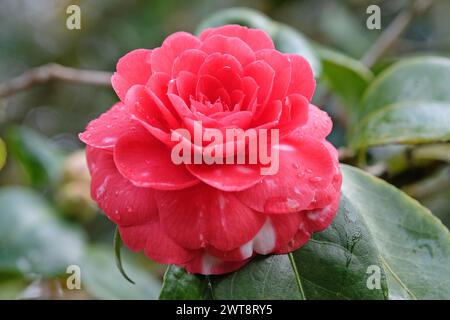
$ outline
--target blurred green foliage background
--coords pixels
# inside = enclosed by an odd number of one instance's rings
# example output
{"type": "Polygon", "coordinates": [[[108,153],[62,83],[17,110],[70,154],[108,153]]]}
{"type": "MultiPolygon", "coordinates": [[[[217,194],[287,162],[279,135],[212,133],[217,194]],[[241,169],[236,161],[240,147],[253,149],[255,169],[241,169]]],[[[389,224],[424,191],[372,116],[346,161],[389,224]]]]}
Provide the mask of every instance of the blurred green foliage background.
{"type": "MultiPolygon", "coordinates": [[[[132,285],[122,278],[115,266],[112,242],[114,227],[89,199],[89,179],[84,162],[83,146],[77,137],[89,121],[108,109],[118,99],[111,88],[52,81],[0,100],[0,168],[6,163],[0,174],[0,298],[97,298],[101,299],[128,298],[157,298],[164,267],[155,264],[142,257],[126,253],[124,267],[137,285],[132,285]],[[66,290],[67,264],[82,265],[82,290],[66,290]],[[7,149],[6,161],[2,149],[7,149]]],[[[358,61],[365,54],[387,26],[410,1],[404,0],[279,0],[182,1],[178,0],[130,1],[20,0],[2,0],[0,6],[0,83],[30,68],[52,62],[76,68],[114,71],[117,60],[131,49],[157,47],[167,35],[180,30],[194,32],[200,21],[222,9],[239,6],[257,9],[275,20],[289,25],[302,32],[315,45],[338,51],[358,61]],[[371,4],[379,4],[382,14],[382,30],[366,29],[366,7],[371,4]],[[67,30],[66,25],[66,7],[77,3],[81,8],[81,30],[67,30]]],[[[443,144],[419,149],[396,145],[370,149],[365,166],[384,164],[382,177],[403,189],[426,205],[449,226],[450,222],[450,148],[443,144]]],[[[424,15],[417,18],[388,54],[373,67],[376,75],[399,58],[437,53],[441,56],[448,56],[450,49],[450,0],[440,0],[424,15]]],[[[314,101],[333,116],[335,125],[330,139],[338,148],[345,145],[351,121],[346,100],[334,94],[332,88],[320,79],[314,101]]]]}

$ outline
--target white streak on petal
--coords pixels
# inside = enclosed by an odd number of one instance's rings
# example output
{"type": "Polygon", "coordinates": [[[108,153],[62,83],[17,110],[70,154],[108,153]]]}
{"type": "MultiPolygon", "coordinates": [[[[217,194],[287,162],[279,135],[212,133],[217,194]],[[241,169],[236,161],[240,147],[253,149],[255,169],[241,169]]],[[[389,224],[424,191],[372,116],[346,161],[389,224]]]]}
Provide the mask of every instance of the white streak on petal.
{"type": "Polygon", "coordinates": [[[256,253],[263,254],[267,254],[273,251],[275,247],[276,241],[276,236],[275,231],[272,225],[270,218],[267,218],[266,222],[255,237],[254,240],[254,249],[256,253]]]}
{"type": "Polygon", "coordinates": [[[253,240],[250,240],[250,241],[240,247],[241,255],[242,255],[242,259],[246,259],[251,257],[253,253],[253,240]]]}
{"type": "Polygon", "coordinates": [[[211,274],[212,271],[215,266],[221,262],[221,260],[208,254],[204,254],[202,258],[202,274],[207,275],[211,274]]]}

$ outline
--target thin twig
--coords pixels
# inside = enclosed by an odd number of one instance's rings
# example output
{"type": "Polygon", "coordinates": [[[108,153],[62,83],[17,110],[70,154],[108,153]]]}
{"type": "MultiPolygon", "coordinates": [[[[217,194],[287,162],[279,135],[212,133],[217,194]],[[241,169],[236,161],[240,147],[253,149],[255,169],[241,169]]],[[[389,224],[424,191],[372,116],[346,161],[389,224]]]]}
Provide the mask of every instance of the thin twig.
{"type": "Polygon", "coordinates": [[[112,73],[103,71],[77,69],[60,65],[55,63],[48,64],[31,69],[25,72],[21,75],[17,77],[0,84],[0,98],[10,96],[16,93],[27,89],[35,85],[47,82],[51,80],[56,79],[71,82],[101,86],[111,86],[111,81],[110,81],[112,73]]]}
{"type": "Polygon", "coordinates": [[[362,59],[363,64],[370,68],[375,64],[378,59],[391,49],[395,42],[408,27],[410,25],[414,18],[426,12],[430,8],[434,1],[435,0],[417,0],[411,5],[404,9],[391,23],[368,51],[362,59]]]}

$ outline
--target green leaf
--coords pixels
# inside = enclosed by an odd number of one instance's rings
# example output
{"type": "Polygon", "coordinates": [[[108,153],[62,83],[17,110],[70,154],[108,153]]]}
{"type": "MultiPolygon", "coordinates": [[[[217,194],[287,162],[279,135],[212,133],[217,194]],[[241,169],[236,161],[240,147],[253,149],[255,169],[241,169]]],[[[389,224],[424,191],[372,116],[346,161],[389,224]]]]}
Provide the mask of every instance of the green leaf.
{"type": "Polygon", "coordinates": [[[359,61],[332,50],[324,48],[317,48],[316,50],[322,62],[322,77],[331,89],[342,98],[349,110],[356,112],[354,109],[356,107],[368,85],[373,80],[373,73],[368,69],[359,61]]]}
{"type": "Polygon", "coordinates": [[[436,102],[418,102],[404,102],[384,107],[371,114],[358,125],[351,142],[351,148],[356,149],[388,144],[415,144],[450,141],[450,100],[448,103],[436,102]]]}
{"type": "Polygon", "coordinates": [[[0,189],[0,272],[21,274],[25,275],[36,274],[43,276],[51,276],[63,274],[68,266],[78,262],[83,253],[85,240],[84,235],[80,230],[64,223],[57,218],[55,213],[46,201],[38,194],[32,190],[19,187],[5,187],[0,189]]]}
{"type": "Polygon", "coordinates": [[[418,57],[406,59],[394,64],[379,75],[368,88],[363,97],[358,115],[358,123],[352,131],[350,145],[354,149],[364,150],[364,148],[379,145],[396,143],[411,144],[448,141],[450,137],[450,128],[449,124],[450,112],[450,59],[438,57],[418,57]]]}
{"type": "Polygon", "coordinates": [[[6,146],[2,139],[0,137],[0,170],[2,169],[6,162],[6,154],[7,156],[6,146]]]}
{"type": "Polygon", "coordinates": [[[359,114],[360,118],[387,106],[407,101],[412,102],[450,102],[450,59],[438,57],[420,57],[406,59],[394,64],[379,75],[371,84],[364,95],[359,114]]]}
{"type": "Polygon", "coordinates": [[[310,63],[315,75],[318,76],[321,71],[320,61],[315,52],[304,35],[290,26],[280,23],[274,21],[265,15],[255,10],[244,8],[230,8],[218,12],[212,15],[200,23],[195,32],[198,34],[205,29],[230,24],[238,24],[253,28],[261,29],[267,32],[272,38],[277,49],[282,52],[302,55],[310,63]]]}
{"type": "Polygon", "coordinates": [[[114,242],[115,262],[117,267],[119,271],[126,280],[132,284],[135,284],[135,282],[129,278],[124,269],[122,263],[121,255],[122,241],[119,231],[118,227],[117,226],[114,235],[114,242]]]}
{"type": "MultiPolygon", "coordinates": [[[[450,235],[447,229],[425,208],[393,186],[358,169],[343,165],[342,169],[344,177],[343,191],[339,211],[335,220],[325,231],[316,234],[305,246],[289,255],[258,256],[245,267],[229,275],[211,277],[212,297],[219,299],[384,299],[389,291],[390,299],[450,299],[450,235]],[[381,288],[370,290],[367,285],[370,275],[368,267],[379,267],[381,288]]],[[[179,269],[169,269],[166,275],[162,295],[166,298],[180,298],[191,295],[191,291],[200,292],[205,283],[200,281],[200,276],[189,276],[179,269]],[[173,294],[176,282],[179,286],[176,290],[184,295],[173,294]],[[182,282],[175,281],[183,278],[182,282]]],[[[197,298],[201,298],[202,294],[192,294],[197,298]]]]}
{"type": "Polygon", "coordinates": [[[208,278],[200,275],[187,274],[183,268],[172,265],[167,268],[164,277],[163,284],[159,298],[162,300],[197,300],[206,299],[209,295],[209,283],[208,278]]]}
{"type": "Polygon", "coordinates": [[[61,152],[47,139],[39,134],[28,128],[15,126],[16,127],[10,127],[7,133],[7,141],[11,156],[19,162],[29,178],[32,185],[36,187],[41,187],[49,185],[54,185],[58,180],[60,176],[62,161],[63,157],[61,152]]]}
{"type": "Polygon", "coordinates": [[[15,277],[11,278],[5,279],[0,279],[0,300],[9,300],[16,299],[19,297],[20,293],[24,291],[28,285],[28,281],[22,278],[17,278],[19,277],[13,278],[15,277]]]}
{"type": "Polygon", "coordinates": [[[162,284],[141,264],[132,256],[128,257],[124,263],[126,268],[135,281],[135,284],[132,284],[124,278],[114,264],[114,253],[112,248],[98,245],[89,248],[83,261],[81,270],[82,272],[82,284],[87,292],[94,297],[98,299],[112,300],[121,299],[135,299],[144,300],[157,299],[162,284]]]}

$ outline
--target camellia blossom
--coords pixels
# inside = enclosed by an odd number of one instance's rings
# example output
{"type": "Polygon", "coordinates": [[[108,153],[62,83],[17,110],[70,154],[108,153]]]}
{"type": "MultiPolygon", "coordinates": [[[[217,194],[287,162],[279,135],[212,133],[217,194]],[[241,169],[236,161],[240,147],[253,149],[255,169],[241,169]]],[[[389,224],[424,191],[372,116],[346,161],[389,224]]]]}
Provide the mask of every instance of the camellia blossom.
{"type": "MultiPolygon", "coordinates": [[[[112,85],[120,100],[108,111],[90,123],[79,138],[87,144],[86,154],[91,177],[91,195],[99,206],[118,227],[124,243],[134,251],[142,251],[157,262],[184,266],[190,273],[221,274],[237,270],[257,254],[281,254],[296,250],[308,241],[312,233],[326,228],[332,221],[338,209],[342,179],[336,149],[325,140],[333,125],[327,114],[310,103],[316,85],[309,63],[301,56],[277,52],[271,39],[264,31],[233,25],[204,30],[199,37],[181,31],[169,36],[160,47],[152,50],[142,49],[131,51],[119,60],[116,73],[112,76],[112,85]],[[192,132],[196,122],[202,122],[202,130],[249,129],[271,129],[279,131],[279,141],[269,148],[277,151],[279,162],[276,174],[261,175],[262,163],[174,163],[171,154],[175,144],[173,133],[182,128],[192,132]]],[[[185,137],[184,142],[193,152],[203,152],[203,147],[185,137]]]]}

